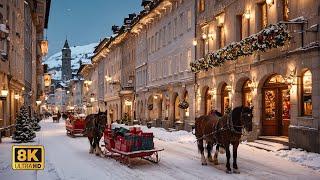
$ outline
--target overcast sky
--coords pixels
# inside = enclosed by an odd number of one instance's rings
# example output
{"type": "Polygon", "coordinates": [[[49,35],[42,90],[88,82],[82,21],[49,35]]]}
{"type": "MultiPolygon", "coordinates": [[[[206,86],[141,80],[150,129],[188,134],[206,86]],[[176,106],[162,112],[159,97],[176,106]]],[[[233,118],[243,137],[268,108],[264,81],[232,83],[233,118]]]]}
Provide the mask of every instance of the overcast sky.
{"type": "Polygon", "coordinates": [[[49,41],[49,56],[61,50],[67,36],[70,46],[81,45],[97,42],[104,37],[112,35],[111,27],[113,24],[122,25],[123,19],[127,14],[135,12],[136,13],[141,10],[141,0],[52,0],[51,5],[49,21],[47,33],[47,37],[49,41]]]}

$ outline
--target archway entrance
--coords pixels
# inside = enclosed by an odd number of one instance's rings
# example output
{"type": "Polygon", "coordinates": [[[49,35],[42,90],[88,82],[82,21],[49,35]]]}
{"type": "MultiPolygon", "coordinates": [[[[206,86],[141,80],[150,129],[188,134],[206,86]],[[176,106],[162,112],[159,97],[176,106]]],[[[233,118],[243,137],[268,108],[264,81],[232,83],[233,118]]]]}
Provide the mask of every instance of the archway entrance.
{"type": "Polygon", "coordinates": [[[280,75],[272,75],[265,83],[262,91],[263,99],[263,109],[262,113],[263,118],[262,123],[263,130],[262,134],[272,136],[288,136],[288,129],[290,122],[290,92],[285,82],[284,78],[280,75]]]}

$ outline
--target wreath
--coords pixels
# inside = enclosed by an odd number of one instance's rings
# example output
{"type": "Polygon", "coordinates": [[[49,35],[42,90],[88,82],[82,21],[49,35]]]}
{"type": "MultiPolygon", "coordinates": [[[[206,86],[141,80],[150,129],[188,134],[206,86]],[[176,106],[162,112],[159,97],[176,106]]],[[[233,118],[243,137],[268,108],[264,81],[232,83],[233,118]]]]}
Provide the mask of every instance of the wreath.
{"type": "Polygon", "coordinates": [[[187,109],[189,107],[189,103],[187,101],[183,100],[182,102],[179,102],[178,107],[182,109],[187,109]]]}
{"type": "Polygon", "coordinates": [[[153,104],[149,104],[147,108],[149,109],[147,110],[153,110],[153,104]]]}

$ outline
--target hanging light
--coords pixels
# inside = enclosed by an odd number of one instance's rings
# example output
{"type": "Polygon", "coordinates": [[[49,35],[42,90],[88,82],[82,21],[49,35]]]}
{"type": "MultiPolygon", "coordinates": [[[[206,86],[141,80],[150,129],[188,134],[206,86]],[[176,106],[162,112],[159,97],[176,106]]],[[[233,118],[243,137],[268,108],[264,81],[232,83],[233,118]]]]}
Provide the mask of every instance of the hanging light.
{"type": "Polygon", "coordinates": [[[48,52],[48,40],[41,40],[40,43],[40,47],[42,55],[43,56],[45,56],[48,52]]]}
{"type": "Polygon", "coordinates": [[[44,74],[44,83],[45,87],[49,87],[51,84],[51,78],[50,74],[46,74],[48,73],[44,74]]]}
{"type": "Polygon", "coordinates": [[[36,103],[38,105],[42,104],[41,103],[41,100],[37,100],[36,103]]]}
{"type": "Polygon", "coordinates": [[[203,40],[207,39],[207,34],[203,33],[202,35],[202,39],[205,39],[203,40]]]}
{"type": "Polygon", "coordinates": [[[193,43],[193,46],[197,46],[197,40],[195,38],[192,43],[193,43]]]}
{"type": "Polygon", "coordinates": [[[14,97],[14,99],[18,100],[20,98],[19,94],[15,94],[14,97]]]}
{"type": "Polygon", "coordinates": [[[9,92],[8,93],[8,89],[7,91],[4,87],[1,91],[0,97],[1,95],[2,98],[6,98],[7,97],[9,92]]]}
{"type": "Polygon", "coordinates": [[[251,16],[250,11],[251,10],[246,10],[243,15],[245,18],[246,19],[248,19],[249,20],[251,16]]]}
{"type": "Polygon", "coordinates": [[[266,4],[268,4],[270,6],[274,4],[274,0],[266,0],[266,4]]]}

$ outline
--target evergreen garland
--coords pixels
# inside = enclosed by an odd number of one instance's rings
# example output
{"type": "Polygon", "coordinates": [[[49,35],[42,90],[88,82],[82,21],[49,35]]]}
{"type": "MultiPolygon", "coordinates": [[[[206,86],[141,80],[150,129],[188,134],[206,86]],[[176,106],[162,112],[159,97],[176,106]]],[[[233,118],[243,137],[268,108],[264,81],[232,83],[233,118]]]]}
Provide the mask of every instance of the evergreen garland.
{"type": "Polygon", "coordinates": [[[225,61],[230,60],[236,60],[242,56],[248,56],[253,54],[258,51],[259,52],[264,52],[269,49],[280,47],[284,46],[286,42],[288,42],[291,38],[285,24],[280,23],[276,24],[273,24],[262,30],[256,34],[254,34],[244,39],[239,42],[234,42],[212,53],[208,53],[205,57],[190,63],[191,69],[194,73],[198,72],[202,70],[207,70],[210,68],[219,67],[223,65],[225,61]]]}
{"type": "Polygon", "coordinates": [[[31,120],[29,117],[29,115],[28,110],[26,106],[22,106],[20,109],[19,114],[16,119],[15,131],[12,137],[15,140],[19,142],[28,142],[35,138],[36,136],[36,135],[33,129],[31,120]]]}

